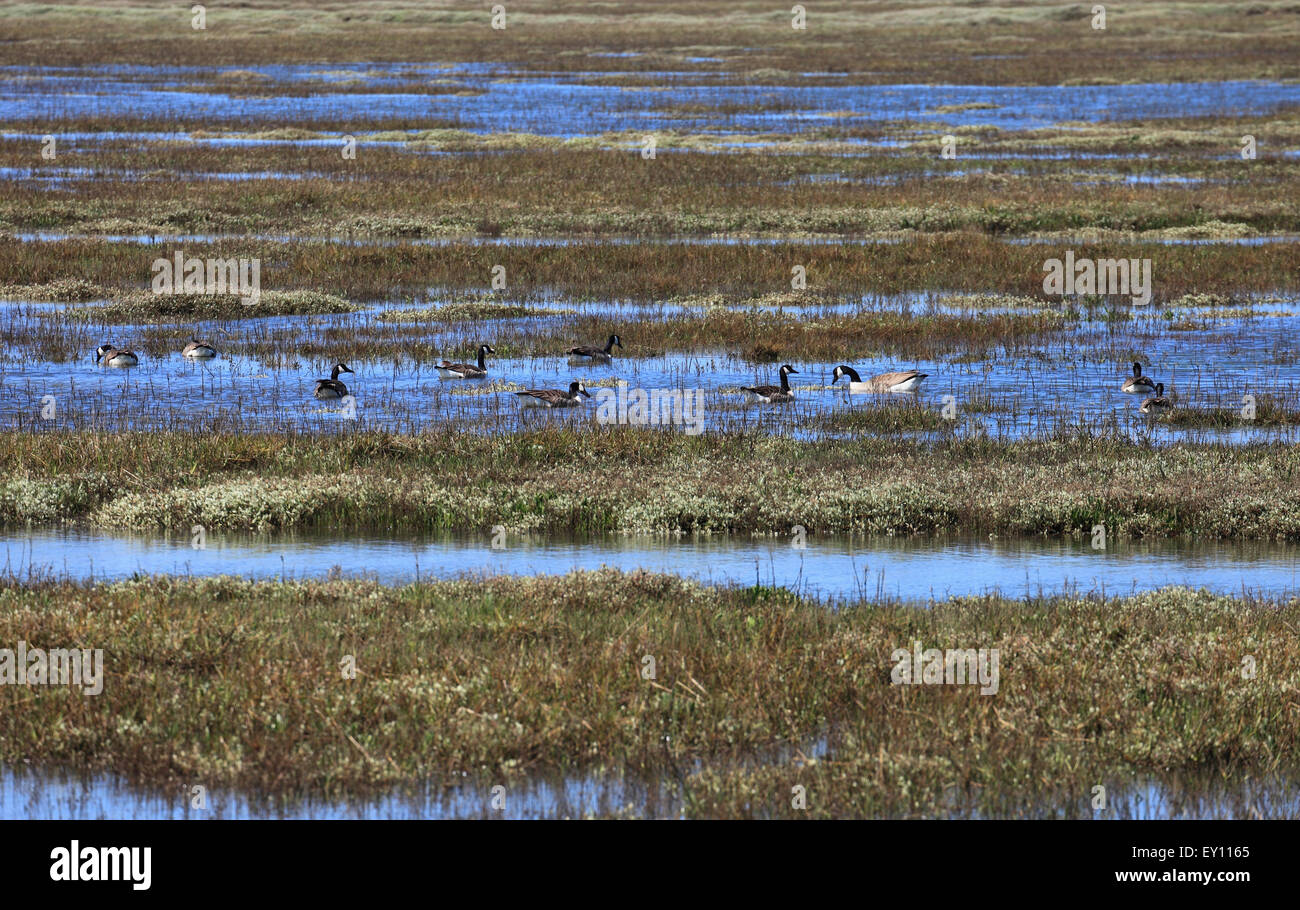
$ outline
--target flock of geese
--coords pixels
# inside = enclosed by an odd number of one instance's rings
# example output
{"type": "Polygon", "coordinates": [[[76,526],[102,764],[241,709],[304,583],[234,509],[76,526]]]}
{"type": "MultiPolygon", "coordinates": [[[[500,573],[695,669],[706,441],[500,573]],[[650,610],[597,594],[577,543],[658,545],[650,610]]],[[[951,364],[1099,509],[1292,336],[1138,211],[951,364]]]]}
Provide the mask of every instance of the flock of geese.
{"type": "MultiPolygon", "coordinates": [[[[577,405],[583,397],[592,398],[581,381],[573,381],[567,391],[555,389],[532,389],[515,392],[524,406],[547,408],[571,407],[577,405]]],[[[443,359],[436,366],[443,378],[475,379],[487,377],[486,355],[496,353],[490,345],[483,344],[478,347],[477,364],[455,363],[443,359]]],[[[315,380],[313,396],[320,400],[341,399],[350,394],[346,385],[339,377],[343,373],[356,373],[341,360],[334,365],[329,378],[315,380]]],[[[139,364],[141,358],[131,350],[121,349],[109,342],[96,348],[96,363],[111,367],[133,367],[139,364]]],[[[613,347],[623,348],[623,344],[618,334],[610,335],[604,347],[582,346],[571,348],[565,353],[574,358],[606,363],[611,362],[613,347]]],[[[197,360],[214,358],[218,353],[213,346],[192,337],[181,352],[184,357],[197,360]]]]}
{"type": "MultiPolygon", "coordinates": [[[[854,368],[841,364],[833,370],[832,387],[844,377],[849,393],[887,394],[916,392],[928,374],[914,370],[885,372],[863,380],[854,368]]],[[[1164,384],[1143,375],[1141,364],[1134,361],[1131,374],[1122,382],[1121,391],[1133,394],[1148,394],[1139,409],[1144,415],[1172,410],[1173,404],[1164,394],[1164,384]]],[[[530,389],[514,392],[526,407],[559,408],[577,406],[583,397],[592,398],[583,382],[574,380],[566,391],[557,389],[530,389]]],[[[435,366],[442,377],[449,379],[478,379],[488,376],[486,357],[496,353],[489,344],[480,344],[475,364],[441,361],[435,366]]],[[[766,403],[775,404],[792,402],[796,398],[787,378],[799,371],[786,363],[779,370],[779,384],[742,387],[743,391],[766,403]]],[[[341,373],[355,373],[341,360],[332,367],[330,378],[316,380],[313,394],[316,399],[341,399],[349,394],[346,384],[339,377],[341,373]]],[[[624,348],[620,336],[612,333],[604,346],[576,346],[564,352],[572,358],[594,363],[611,363],[614,347],[624,348]]],[[[96,362],[110,367],[131,367],[139,364],[139,357],[133,352],[106,343],[96,349],[96,362]]],[[[184,357],[192,359],[211,359],[218,355],[213,346],[192,337],[181,352],[184,357]]]]}

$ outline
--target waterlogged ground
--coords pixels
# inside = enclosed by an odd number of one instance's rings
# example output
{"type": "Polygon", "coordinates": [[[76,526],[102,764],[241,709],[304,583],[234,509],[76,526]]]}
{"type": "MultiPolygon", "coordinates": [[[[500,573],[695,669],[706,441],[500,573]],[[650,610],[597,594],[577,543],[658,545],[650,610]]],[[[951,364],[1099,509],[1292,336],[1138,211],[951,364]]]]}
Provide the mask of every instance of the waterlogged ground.
{"type": "Polygon", "coordinates": [[[139,66],[0,68],[0,121],[25,119],[56,120],[86,117],[150,117],[158,120],[203,118],[235,124],[252,120],[305,120],[364,117],[379,108],[390,114],[453,120],[470,132],[520,132],[566,137],[633,131],[667,130],[798,133],[823,127],[829,117],[845,128],[907,119],[930,123],[938,132],[967,125],[1022,129],[1073,121],[1128,120],[1180,116],[1266,113],[1283,104],[1300,102],[1300,85],[1264,81],[1093,86],[797,85],[709,85],[707,74],[677,72],[641,73],[637,77],[660,85],[619,84],[594,67],[592,71],[562,74],[527,73],[492,64],[267,66],[226,69],[139,66]],[[684,78],[700,79],[707,84],[680,86],[684,78]],[[304,98],[303,84],[319,87],[304,98]]]}
{"type": "Polygon", "coordinates": [[[205,533],[200,550],[192,536],[150,536],[79,530],[12,530],[0,536],[0,573],[16,577],[68,577],[80,580],[113,580],[136,575],[236,575],[259,579],[305,579],[360,574],[390,584],[463,575],[554,575],[605,567],[675,573],[708,583],[784,587],[818,597],[838,599],[866,596],[909,603],[996,592],[1009,596],[1035,596],[1080,591],[1119,595],[1179,584],[1223,593],[1283,597],[1300,592],[1300,548],[1286,543],[1106,540],[1100,549],[1089,539],[886,538],[678,539],[625,537],[565,539],[505,535],[493,537],[352,538],[329,534],[238,535],[205,533]]]}
{"type": "MultiPolygon", "coordinates": [[[[264,61],[166,18],[130,20],[128,47],[154,35],[153,65],[111,63],[71,34],[121,36],[119,17],[9,22],[0,84],[0,426],[20,454],[67,431],[195,431],[225,446],[253,431],[290,431],[350,446],[352,432],[506,434],[555,423],[600,433],[597,400],[567,412],[521,412],[514,391],[584,382],[595,396],[623,389],[698,393],[703,407],[663,431],[772,434],[848,448],[882,436],[919,462],[901,482],[923,486],[937,439],[1051,440],[1094,433],[1124,450],[1149,442],[1153,478],[1192,441],[1223,445],[1193,459],[1200,471],[1268,451],[1270,503],[1228,490],[1239,537],[1261,513],[1281,541],[1289,527],[1268,509],[1286,496],[1287,449],[1240,449],[1250,443],[1300,443],[1300,301],[1294,281],[1300,85],[1283,51],[1285,9],[1231,23],[1232,43],[1207,53],[1204,38],[1229,29],[1199,8],[1163,13],[1134,84],[1101,84],[1116,49],[1077,12],[987,7],[902,28],[916,11],[844,11],[837,33],[794,34],[783,18],[742,5],[702,39],[676,12],[651,24],[681,46],[644,47],[570,9],[512,19],[511,45],[484,52],[485,22],[420,12],[377,46],[369,21],[323,24],[309,8],[264,61]],[[118,319],[86,310],[108,301],[13,292],[77,280],[123,298],[140,289],[155,251],[188,245],[264,258],[263,286],[346,297],[355,313],[118,319]],[[1155,258],[1156,302],[1037,300],[1039,254],[1020,243],[1095,244],[1109,257],[1141,242],[1155,258]],[[929,375],[917,395],[856,396],[830,381],[841,362],[863,374],[915,368],[929,375]],[[1174,418],[1151,419],[1118,386],[1136,359],[1178,405],[1174,418]],[[296,43],[307,33],[331,36],[340,59],[415,59],[430,48],[462,62],[282,63],[323,56],[296,43]],[[441,379],[437,360],[471,361],[480,342],[497,348],[484,381],[441,379]],[[792,405],[756,404],[740,387],[775,382],[782,362],[796,367],[792,405]],[[570,361],[563,351],[619,333],[625,345],[607,365],[570,361]],[[350,398],[318,402],[312,388],[342,359],[350,398]],[[139,353],[134,369],[98,367],[93,352],[107,342],[139,353]],[[785,295],[790,262],[811,262],[813,294],[785,295]],[[510,259],[511,292],[488,293],[485,264],[510,259]],[[179,356],[191,334],[221,351],[211,362],[179,356]],[[951,67],[897,48],[957,47],[951,67]],[[372,283],[361,289],[333,270],[343,260],[372,283]],[[1055,53],[1078,44],[1076,27],[1096,54],[1055,53]],[[1244,135],[1258,137],[1259,157],[1240,155],[1244,135]]],[[[102,729],[101,747],[33,765],[51,721],[10,736],[0,770],[0,818],[507,818],[692,815],[692,793],[733,793],[726,812],[743,815],[783,788],[725,781],[741,761],[759,782],[797,768],[929,797],[922,815],[1093,817],[1086,789],[1045,798],[1005,781],[1012,766],[1044,782],[1104,746],[1111,815],[1142,818],[1296,816],[1295,776],[1270,777],[1292,736],[1279,702],[1295,685],[1274,673],[1249,690],[1214,675],[1244,647],[1288,667],[1276,620],[1300,590],[1295,543],[1115,534],[1098,546],[1085,533],[1101,506],[1076,487],[1068,532],[1032,537],[645,537],[323,532],[169,534],[13,523],[0,531],[0,574],[21,600],[26,585],[89,604],[79,620],[121,637],[117,653],[185,654],[156,664],[168,700],[151,706],[121,686],[106,696],[117,713],[172,725],[157,750],[173,775],[186,743],[206,761],[221,724],[203,687],[241,685],[247,661],[208,632],[230,603],[194,595],[198,631],[187,637],[183,576],[311,581],[324,587],[428,581],[539,586],[520,596],[460,597],[408,614],[402,592],[370,616],[350,610],[360,595],[254,593],[227,638],[296,673],[276,634],[339,610],[322,642],[346,627],[381,651],[379,708],[348,717],[326,702],[295,729],[366,747],[429,726],[402,771],[365,799],[264,800],[257,790],[212,787],[203,810],[182,787],[142,787],[141,730],[102,729]],[[969,642],[1040,616],[1005,647],[1071,658],[999,698],[999,722],[1022,755],[997,752],[997,735],[970,735],[961,754],[942,755],[894,706],[860,718],[855,748],[834,737],[808,697],[864,658],[852,600],[869,623],[913,603],[926,637],[967,607],[969,642]],[[540,674],[511,679],[522,655],[598,679],[600,634],[616,652],[639,622],[672,602],[656,640],[702,625],[683,662],[715,693],[745,693],[778,675],[793,702],[760,706],[749,749],[632,778],[627,755],[596,741],[584,707],[530,691],[540,674]],[[480,669],[549,718],[483,696],[447,722],[432,708],[380,729],[375,716],[464,685],[480,669]],[[154,629],[115,628],[114,597],[54,584],[164,575],[154,629]],[[579,604],[553,575],[621,568],[642,602],[600,596],[579,604]],[[505,718],[491,736],[546,731],[527,746],[470,758],[473,731],[505,718]],[[1045,609],[1038,596],[1142,593],[1074,627],[1096,604],[1045,609]],[[1130,647],[1143,649],[1172,694],[1133,693],[1130,647]],[[720,586],[676,601],[638,571],[665,572],[720,586]],[[1185,616],[1171,584],[1242,598],[1185,616]],[[753,648],[798,646],[731,679],[708,670],[742,666],[753,648]],[[951,599],[996,593],[1016,598],[1000,616],[951,599]],[[1198,767],[1212,754],[1233,774],[1184,779],[1163,770],[1198,767]],[[844,621],[846,638],[820,647],[818,625],[844,621]],[[808,667],[827,661],[811,683],[770,669],[808,667]],[[903,764],[871,766],[878,738],[903,764]],[[815,599],[796,611],[783,588],[815,599]],[[509,785],[494,806],[494,773],[509,785]],[[183,711],[173,692],[199,692],[183,711]]],[[[745,698],[694,700],[678,727],[677,680],[640,704],[650,749],[666,754],[703,730],[734,747],[745,698]]],[[[295,705],[285,686],[251,693],[239,717],[272,747],[295,705]]],[[[56,489],[45,454],[15,465],[26,490],[56,489]]],[[[982,729],[944,716],[958,699],[917,703],[945,730],[982,729]]],[[[862,673],[843,702],[861,713],[879,674],[862,673]]],[[[296,779],[337,781],[353,755],[344,758],[296,779]]],[[[623,735],[626,699],[594,724],[623,735]]],[[[219,738],[253,755],[249,729],[230,728],[219,738]]],[[[162,495],[144,468],[121,486],[162,495]]],[[[1189,498],[1157,517],[1208,513],[1189,498]]],[[[613,675],[589,689],[603,699],[627,681],[613,675]]],[[[1148,490],[1145,458],[1137,457],[1138,505],[1148,490]]],[[[299,658],[310,624],[286,636],[299,658]]],[[[50,697],[32,707],[63,718],[50,697]]]]}
{"type": "MultiPolygon", "coordinates": [[[[682,304],[589,303],[558,298],[539,303],[513,302],[520,312],[552,315],[495,318],[407,319],[401,314],[446,303],[433,297],[407,305],[372,305],[359,313],[114,325],[62,316],[58,303],[0,303],[0,327],[11,341],[0,375],[0,426],[46,431],[65,429],[378,429],[408,433],[451,422],[470,432],[509,431],[547,421],[590,423],[619,420],[615,406],[633,390],[670,390],[702,404],[702,411],[685,410],[666,426],[677,433],[753,428],[810,438],[868,431],[923,434],[980,433],[1003,439],[1027,438],[1079,426],[1102,427],[1164,442],[1207,439],[1229,443],[1265,440],[1294,441],[1300,390],[1295,381],[1300,301],[1286,296],[1244,307],[986,307],[978,312],[1050,313],[1060,318],[1035,337],[989,342],[986,350],[916,357],[867,350],[842,360],[794,361],[795,402],[777,407],[756,402],[742,387],[776,382],[779,363],[758,364],[700,338],[701,351],[647,351],[635,328],[659,320],[707,316],[706,308],[682,304]],[[1136,359],[1182,408],[1220,415],[1222,421],[1176,423],[1140,414],[1144,394],[1123,394],[1119,387],[1136,359]],[[899,395],[849,394],[844,381],[832,383],[837,364],[850,364],[863,376],[901,368],[929,374],[919,393],[899,395]],[[522,410],[515,392],[527,388],[565,388],[579,378],[596,398],[567,411],[522,410]],[[442,379],[435,366],[438,360],[472,361],[478,343],[490,343],[501,355],[489,358],[489,377],[479,380],[442,379]],[[625,346],[608,365],[576,361],[562,353],[570,345],[602,343],[607,333],[619,333],[625,346]],[[353,401],[318,401],[311,392],[338,359],[356,372],[343,375],[353,401]],[[124,369],[98,366],[93,352],[104,342],[137,351],[141,365],[124,369]],[[179,354],[189,332],[210,342],[223,353],[211,361],[190,361],[179,354]],[[1277,402],[1284,416],[1247,417],[1250,400],[1277,402]],[[585,338],[567,328],[580,318],[603,329],[585,338]]],[[[757,304],[748,312],[781,313],[806,321],[856,314],[899,315],[910,319],[970,314],[961,299],[910,295],[800,307],[757,304]]]]}
{"type": "MultiPolygon", "coordinates": [[[[598,774],[552,780],[538,779],[495,792],[485,785],[451,786],[437,793],[390,797],[371,801],[310,801],[279,805],[230,791],[204,792],[202,808],[195,808],[193,793],[160,793],[139,789],[111,777],[81,778],[0,767],[0,818],[49,819],[416,819],[539,819],[605,817],[684,818],[682,787],[673,779],[648,781],[598,774]]],[[[1300,792],[1286,780],[1249,781],[1235,786],[1170,778],[1108,787],[1109,811],[1091,811],[1089,798],[1063,794],[1059,802],[1022,807],[1022,813],[1031,817],[1169,819],[1194,818],[1291,818],[1300,810],[1300,792]]],[[[982,815],[956,803],[946,815],[956,818],[978,818],[982,815]]],[[[808,758],[824,757],[825,745],[808,751],[808,758]]]]}

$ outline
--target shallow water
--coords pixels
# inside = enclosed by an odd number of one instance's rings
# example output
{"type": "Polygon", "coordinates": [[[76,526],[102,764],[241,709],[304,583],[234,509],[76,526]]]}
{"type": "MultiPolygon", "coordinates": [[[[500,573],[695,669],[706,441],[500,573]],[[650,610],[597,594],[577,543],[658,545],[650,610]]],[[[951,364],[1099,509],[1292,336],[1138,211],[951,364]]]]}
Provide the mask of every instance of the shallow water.
{"type": "MultiPolygon", "coordinates": [[[[568,777],[538,777],[499,785],[451,782],[432,791],[359,800],[309,799],[281,805],[229,791],[208,789],[201,809],[195,807],[193,784],[168,792],[133,787],[112,776],[79,777],[54,773],[35,773],[23,768],[0,767],[0,819],[332,819],[414,819],[459,818],[504,819],[571,818],[618,815],[641,818],[681,818],[683,805],[679,782],[671,778],[642,781],[598,772],[568,777]]],[[[1294,818],[1300,811],[1300,795],[1294,782],[1281,778],[1227,783],[1172,779],[1107,784],[1108,810],[1091,810],[1088,795],[1061,794],[1056,801],[1017,805],[1010,801],[1004,813],[979,813],[962,804],[934,808],[934,814],[960,818],[1004,816],[1163,819],[1186,818],[1294,818]]],[[[835,753],[823,747],[808,757],[833,757],[835,753]]]]}
{"type": "Polygon", "coordinates": [[[489,528],[481,536],[351,537],[323,534],[207,534],[204,549],[195,549],[190,535],[148,536],[84,530],[11,529],[0,534],[0,572],[21,578],[48,575],[84,580],[113,580],[137,574],[230,575],[261,579],[309,579],[336,575],[372,577],[386,584],[464,575],[555,574],[606,567],[676,573],[705,583],[780,586],[831,600],[869,596],[914,603],[995,592],[1016,597],[1078,591],[1120,595],[1178,584],[1227,593],[1283,596],[1300,590],[1300,547],[1270,542],[1109,541],[1106,550],[1093,550],[1090,539],[886,538],[807,537],[801,549],[792,538],[712,538],[610,537],[577,540],[507,535],[500,549],[494,549],[489,528]]]}
{"type": "Polygon", "coordinates": [[[663,83],[649,88],[614,84],[581,84],[605,73],[528,74],[503,67],[368,63],[242,67],[265,76],[255,97],[239,97],[239,86],[228,87],[228,93],[187,91],[200,81],[220,86],[220,68],[126,66],[0,68],[0,121],[29,118],[52,121],[75,117],[141,116],[164,120],[201,118],[234,123],[260,119],[288,122],[309,118],[363,118],[380,109],[387,114],[453,119],[475,133],[516,131],[566,137],[622,131],[663,129],[801,133],[829,126],[851,128],[904,120],[933,122],[937,128],[976,125],[1013,129],[1035,128],[1062,122],[1260,114],[1300,100],[1300,85],[1260,81],[1089,86],[1018,87],[933,85],[826,86],[679,84],[682,78],[701,79],[701,73],[651,73],[663,83]],[[392,94],[320,94],[307,97],[265,96],[265,85],[347,80],[395,88],[392,94]],[[473,95],[429,94],[412,90],[411,81],[451,77],[473,95]],[[680,105],[755,105],[764,109],[752,113],[676,115],[680,105]],[[995,108],[941,112],[940,106],[990,104],[995,108]]]}
{"type": "Polygon", "coordinates": [[[664,784],[597,775],[516,782],[495,794],[490,786],[468,784],[415,795],[396,795],[367,800],[311,800],[282,805],[252,799],[240,793],[216,790],[206,793],[204,808],[194,808],[194,792],[186,786],[170,793],[128,787],[124,782],[108,776],[84,778],[55,774],[36,774],[0,766],[0,819],[65,819],[88,820],[113,819],[410,819],[455,818],[515,819],[570,818],[623,813],[639,817],[673,818],[680,814],[682,801],[676,788],[664,784]]]}
{"type": "MultiPolygon", "coordinates": [[[[489,378],[482,380],[443,379],[432,365],[400,356],[343,358],[356,373],[343,375],[355,407],[313,398],[314,381],[329,375],[333,361],[295,356],[292,351],[305,339],[373,333],[397,352],[419,345],[453,361],[469,361],[478,342],[495,344],[574,319],[563,315],[412,325],[377,322],[387,303],[358,314],[188,322],[178,327],[208,339],[224,354],[214,360],[191,362],[175,351],[151,353],[143,345],[157,326],[56,323],[49,304],[0,303],[0,328],[15,340],[0,374],[0,427],[36,430],[191,428],[336,430],[374,429],[409,433],[449,421],[480,431],[510,430],[557,421],[594,426],[612,412],[600,403],[639,390],[663,390],[702,395],[703,409],[696,421],[685,413],[663,425],[672,432],[760,429],[806,437],[849,432],[836,422],[852,411],[883,408],[928,409],[929,425],[912,418],[901,433],[980,433],[1003,439],[1025,438],[1079,426],[1164,442],[1204,440],[1227,443],[1267,440],[1295,441],[1300,432],[1293,427],[1240,424],[1227,429],[1174,428],[1138,413],[1143,396],[1118,391],[1131,359],[1139,356],[1180,405],[1241,411],[1247,395],[1273,395],[1292,408],[1300,406],[1300,389],[1293,377],[1300,350],[1300,300],[1286,299],[1264,305],[1272,315],[1244,318],[1215,316],[1212,310],[1179,310],[1178,318],[1193,323],[1175,331],[1160,312],[1110,323],[1101,309],[1087,311],[1036,341],[996,344],[974,357],[959,348],[917,360],[865,354],[847,361],[865,377],[895,369],[918,369],[929,375],[916,395],[848,395],[845,383],[831,384],[836,361],[795,362],[795,402],[777,407],[756,402],[741,387],[777,381],[777,364],[754,364],[723,350],[635,357],[637,339],[624,325],[636,318],[666,318],[682,314],[683,305],[579,302],[553,297],[540,305],[600,318],[628,347],[607,365],[572,361],[564,355],[489,359],[489,378]],[[516,391],[525,388],[563,388],[580,378],[594,397],[578,408],[554,412],[523,412],[516,391]],[[142,364],[126,370],[96,366],[93,350],[107,342],[138,351],[142,364]],[[274,344],[275,355],[237,353],[268,344],[274,344]]],[[[955,306],[925,295],[898,295],[845,304],[786,308],[799,321],[858,311],[905,313],[915,318],[957,311],[955,306]]],[[[555,347],[603,342],[603,337],[572,337],[555,347]]]]}

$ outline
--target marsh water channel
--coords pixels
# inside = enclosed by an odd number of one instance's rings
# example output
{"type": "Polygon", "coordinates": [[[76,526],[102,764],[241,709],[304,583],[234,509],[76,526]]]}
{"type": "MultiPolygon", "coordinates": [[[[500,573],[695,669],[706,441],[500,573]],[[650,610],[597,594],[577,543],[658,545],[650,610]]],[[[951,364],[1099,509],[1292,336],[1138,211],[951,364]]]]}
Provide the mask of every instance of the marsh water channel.
{"type": "Polygon", "coordinates": [[[923,603],[994,592],[1018,598],[1076,592],[1120,595],[1178,584],[1228,594],[1283,597],[1300,592],[1300,548],[1291,544],[1255,541],[1109,540],[1099,549],[1090,538],[1020,538],[1001,540],[975,536],[889,538],[791,535],[779,537],[606,537],[568,538],[494,534],[390,537],[311,533],[206,535],[199,549],[191,535],[142,535],[78,529],[10,529],[0,535],[0,572],[16,578],[53,577],[100,581],[159,574],[186,576],[234,575],[258,579],[302,579],[341,576],[369,577],[388,584],[461,576],[558,574],[606,567],[674,573],[711,584],[780,586],[832,602],[862,597],[923,603]]]}

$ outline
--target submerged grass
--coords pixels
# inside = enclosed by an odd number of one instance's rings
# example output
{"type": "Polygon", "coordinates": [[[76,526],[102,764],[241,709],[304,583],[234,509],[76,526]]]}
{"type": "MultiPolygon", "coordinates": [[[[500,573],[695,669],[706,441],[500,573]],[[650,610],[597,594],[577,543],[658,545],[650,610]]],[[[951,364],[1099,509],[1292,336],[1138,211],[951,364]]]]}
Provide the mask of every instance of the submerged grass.
{"type": "Polygon", "coordinates": [[[103,585],[52,583],[0,587],[0,642],[104,649],[103,693],[91,698],[65,685],[0,689],[0,762],[116,776],[184,798],[195,783],[284,799],[362,797],[408,787],[522,783],[541,772],[650,775],[668,780],[688,816],[941,816],[956,812],[1089,815],[1088,789],[1098,781],[1183,772],[1293,777],[1300,738],[1298,647],[1290,631],[1300,617],[1300,602],[1263,603],[1172,588],[1131,597],[967,598],[923,608],[858,600],[832,608],[781,589],[707,587],[671,576],[603,571],[558,577],[471,579],[387,587],[363,580],[282,583],[223,579],[148,578],[103,585]],[[979,685],[894,685],[895,649],[908,650],[921,648],[999,649],[997,694],[981,695],[979,685]],[[801,749],[825,736],[825,753],[781,762],[774,752],[801,749]],[[807,787],[807,810],[791,809],[791,786],[807,787]],[[1242,679],[1245,655],[1256,660],[1257,676],[1242,679]]]}
{"type": "Polygon", "coordinates": [[[1254,397],[1253,406],[1244,405],[1238,408],[1219,408],[1179,405],[1164,417],[1165,421],[1174,427],[1197,428],[1224,428],[1258,426],[1284,426],[1300,424],[1300,411],[1289,407],[1275,396],[1261,395],[1254,397]]]}

